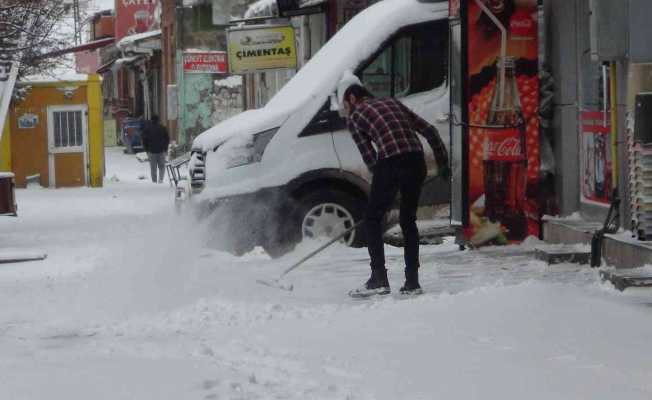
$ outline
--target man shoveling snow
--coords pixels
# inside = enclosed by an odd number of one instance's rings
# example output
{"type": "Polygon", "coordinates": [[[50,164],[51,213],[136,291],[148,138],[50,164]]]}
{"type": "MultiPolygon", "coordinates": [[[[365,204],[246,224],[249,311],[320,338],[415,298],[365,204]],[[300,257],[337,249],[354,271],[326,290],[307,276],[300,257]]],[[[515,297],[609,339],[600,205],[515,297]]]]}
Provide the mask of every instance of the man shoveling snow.
{"type": "Polygon", "coordinates": [[[385,263],[382,223],[384,215],[390,208],[396,196],[397,192],[401,192],[400,225],[405,241],[404,252],[406,281],[399,291],[403,294],[422,294],[418,276],[419,260],[419,234],[416,224],[416,216],[421,189],[427,173],[423,150],[415,131],[425,137],[432,148],[439,168],[439,175],[449,180],[450,174],[446,149],[436,129],[394,98],[375,98],[351,72],[347,72],[338,84],[337,93],[339,104],[347,119],[349,129],[365,163],[373,174],[370,196],[365,216],[365,222],[371,270],[371,276],[365,284],[349,293],[353,297],[364,297],[389,294],[390,290],[385,263]]]}

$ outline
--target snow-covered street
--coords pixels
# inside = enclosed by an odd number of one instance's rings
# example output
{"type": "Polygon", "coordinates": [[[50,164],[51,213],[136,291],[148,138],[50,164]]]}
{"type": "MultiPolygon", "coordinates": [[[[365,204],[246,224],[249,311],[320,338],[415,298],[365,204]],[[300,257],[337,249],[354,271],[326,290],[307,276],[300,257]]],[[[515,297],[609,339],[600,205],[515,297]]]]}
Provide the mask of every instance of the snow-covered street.
{"type": "MultiPolygon", "coordinates": [[[[574,265],[548,266],[532,258],[533,239],[521,246],[460,252],[450,240],[439,246],[422,246],[422,284],[427,294],[408,299],[396,294],[380,299],[354,301],[345,294],[368,276],[366,250],[334,246],[290,274],[287,279],[295,288],[292,293],[256,284],[256,279],[271,279],[318,244],[306,243],[281,259],[272,260],[260,249],[239,258],[212,249],[205,239],[205,227],[191,217],[175,215],[172,188],[137,178],[148,174],[148,165],[115,149],[108,149],[105,188],[55,189],[30,188],[16,191],[20,217],[0,219],[0,249],[35,249],[48,253],[46,260],[0,265],[0,399],[141,399],[503,399],[652,399],[652,362],[647,350],[652,333],[652,291],[618,291],[600,281],[597,271],[574,265]]],[[[388,247],[391,288],[397,293],[402,281],[402,249],[388,247]]]]}

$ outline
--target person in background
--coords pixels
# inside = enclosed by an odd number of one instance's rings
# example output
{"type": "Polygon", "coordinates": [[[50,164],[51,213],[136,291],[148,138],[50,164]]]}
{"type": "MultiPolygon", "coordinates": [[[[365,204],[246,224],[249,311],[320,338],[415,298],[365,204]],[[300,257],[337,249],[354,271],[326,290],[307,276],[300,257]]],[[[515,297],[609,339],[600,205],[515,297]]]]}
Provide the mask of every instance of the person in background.
{"type": "Polygon", "coordinates": [[[416,223],[416,216],[421,189],[427,173],[423,150],[417,132],[425,137],[433,151],[439,168],[439,175],[446,180],[450,178],[447,151],[436,129],[394,98],[376,98],[365,88],[357,77],[349,72],[338,85],[337,95],[340,105],[347,119],[348,127],[365,163],[373,174],[372,184],[365,216],[365,222],[371,270],[371,276],[365,284],[349,293],[351,297],[364,297],[389,294],[390,290],[385,263],[382,223],[386,212],[390,209],[399,191],[401,195],[400,214],[400,226],[404,237],[405,283],[399,291],[403,294],[422,294],[418,273],[419,266],[419,234],[416,223]]]}
{"type": "Polygon", "coordinates": [[[169,144],[169,135],[167,129],[159,123],[159,119],[157,115],[153,115],[149,123],[145,125],[142,135],[142,139],[144,150],[147,152],[151,170],[151,177],[153,182],[162,183],[164,178],[166,157],[169,144]],[[158,170],[158,180],[157,177],[157,168],[158,170]]]}

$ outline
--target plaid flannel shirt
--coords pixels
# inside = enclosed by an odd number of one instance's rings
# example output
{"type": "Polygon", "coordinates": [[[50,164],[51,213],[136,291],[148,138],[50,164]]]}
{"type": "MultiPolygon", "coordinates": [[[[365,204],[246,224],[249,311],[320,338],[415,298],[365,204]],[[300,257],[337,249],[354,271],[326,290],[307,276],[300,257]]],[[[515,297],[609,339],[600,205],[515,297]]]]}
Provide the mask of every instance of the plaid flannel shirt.
{"type": "Polygon", "coordinates": [[[399,101],[393,98],[367,99],[355,106],[348,119],[348,127],[365,163],[371,170],[378,160],[402,154],[413,152],[423,152],[423,148],[415,132],[419,133],[426,138],[433,151],[437,163],[440,169],[448,165],[448,154],[436,128],[414,113],[399,101]],[[376,150],[372,144],[376,145],[376,150]]]}

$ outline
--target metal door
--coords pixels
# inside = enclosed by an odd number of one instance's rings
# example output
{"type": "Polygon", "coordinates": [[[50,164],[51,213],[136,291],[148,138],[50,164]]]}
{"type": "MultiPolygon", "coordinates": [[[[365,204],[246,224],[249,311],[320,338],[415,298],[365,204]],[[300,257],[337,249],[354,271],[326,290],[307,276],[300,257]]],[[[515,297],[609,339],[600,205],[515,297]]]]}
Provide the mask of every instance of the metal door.
{"type": "Polygon", "coordinates": [[[87,164],[88,166],[87,137],[87,107],[79,105],[73,106],[62,106],[48,107],[48,141],[49,163],[49,181],[51,187],[64,187],[85,186],[88,182],[87,164]]]}

